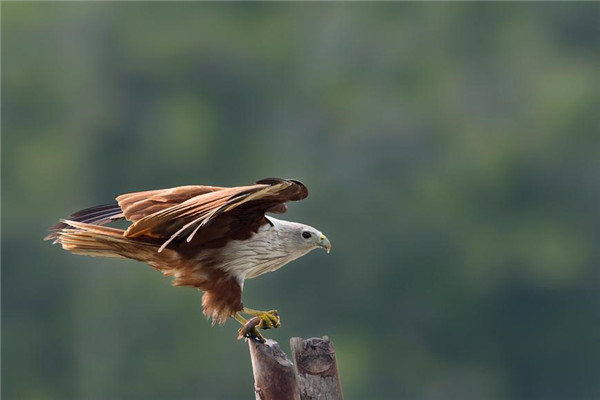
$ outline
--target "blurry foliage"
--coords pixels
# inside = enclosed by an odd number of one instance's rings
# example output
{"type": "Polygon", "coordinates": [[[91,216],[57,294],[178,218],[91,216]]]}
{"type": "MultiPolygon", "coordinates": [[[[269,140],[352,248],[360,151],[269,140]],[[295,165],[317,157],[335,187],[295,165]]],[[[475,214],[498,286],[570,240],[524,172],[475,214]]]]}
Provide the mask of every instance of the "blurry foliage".
{"type": "Polygon", "coordinates": [[[499,3],[120,3],[23,2],[2,4],[2,315],[3,395],[11,399],[244,399],[252,396],[252,379],[246,345],[235,340],[236,324],[212,328],[201,315],[200,293],[187,289],[172,289],[161,275],[136,262],[75,257],[41,241],[46,228],[75,210],[107,201],[122,192],[189,184],[241,185],[269,175],[303,179],[312,192],[305,202],[291,205],[287,218],[314,225],[330,237],[334,251],[328,256],[315,252],[277,272],[246,283],[244,301],[255,308],[279,308],[284,328],[268,334],[283,343],[291,336],[329,335],[336,344],[345,394],[350,399],[591,399],[600,397],[600,296],[599,292],[600,108],[600,4],[594,3],[561,4],[499,3]]]}

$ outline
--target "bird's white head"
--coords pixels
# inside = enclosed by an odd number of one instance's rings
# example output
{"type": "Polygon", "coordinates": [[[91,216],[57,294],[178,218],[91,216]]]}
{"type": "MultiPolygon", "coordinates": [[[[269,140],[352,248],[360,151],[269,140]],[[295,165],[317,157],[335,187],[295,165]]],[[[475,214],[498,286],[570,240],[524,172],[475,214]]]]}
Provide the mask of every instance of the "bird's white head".
{"type": "Polygon", "coordinates": [[[293,258],[299,257],[317,248],[323,248],[329,253],[331,249],[331,244],[327,237],[320,231],[310,226],[304,224],[280,220],[269,217],[279,235],[282,244],[288,253],[297,256],[293,258]]]}

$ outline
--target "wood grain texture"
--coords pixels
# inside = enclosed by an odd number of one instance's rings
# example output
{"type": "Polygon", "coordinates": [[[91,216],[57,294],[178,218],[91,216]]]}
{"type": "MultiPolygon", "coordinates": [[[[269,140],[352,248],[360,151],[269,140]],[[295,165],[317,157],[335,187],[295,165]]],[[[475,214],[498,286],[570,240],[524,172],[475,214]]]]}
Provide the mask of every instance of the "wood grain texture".
{"type": "Polygon", "coordinates": [[[332,342],[325,336],[322,338],[311,338],[304,340],[300,338],[292,338],[290,342],[293,358],[297,373],[298,385],[301,400],[343,400],[343,396],[342,391],[334,348],[332,342]]]}
{"type": "Polygon", "coordinates": [[[298,389],[296,375],[293,364],[281,349],[278,343],[269,339],[265,343],[261,343],[254,340],[248,340],[254,377],[256,400],[299,400],[301,399],[298,389]]]}

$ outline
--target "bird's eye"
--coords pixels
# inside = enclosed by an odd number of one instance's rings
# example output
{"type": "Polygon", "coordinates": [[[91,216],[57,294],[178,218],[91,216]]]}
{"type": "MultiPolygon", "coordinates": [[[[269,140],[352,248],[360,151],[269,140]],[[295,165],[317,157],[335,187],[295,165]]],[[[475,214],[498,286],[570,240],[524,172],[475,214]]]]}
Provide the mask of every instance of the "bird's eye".
{"type": "Polygon", "coordinates": [[[303,231],[305,232],[302,232],[302,237],[306,239],[310,238],[311,237],[311,233],[307,231],[303,231]]]}

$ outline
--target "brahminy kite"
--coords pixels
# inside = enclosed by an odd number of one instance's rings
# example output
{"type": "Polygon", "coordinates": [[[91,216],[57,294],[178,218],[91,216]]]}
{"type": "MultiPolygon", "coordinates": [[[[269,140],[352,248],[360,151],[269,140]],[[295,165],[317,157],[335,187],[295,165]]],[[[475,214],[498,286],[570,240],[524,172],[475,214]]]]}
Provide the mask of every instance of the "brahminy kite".
{"type": "Polygon", "coordinates": [[[75,254],[91,256],[129,258],[147,263],[173,279],[173,285],[196,287],[204,292],[202,299],[203,313],[215,323],[223,324],[230,316],[243,324],[238,336],[265,341],[258,329],[279,328],[280,320],[277,311],[259,311],[244,307],[241,298],[244,281],[275,270],[319,247],[330,252],[330,241],[319,230],[307,225],[277,219],[264,214],[286,212],[286,201],[298,201],[307,197],[309,191],[300,181],[288,179],[270,178],[258,181],[255,185],[235,187],[189,186],[124,194],[116,197],[115,203],[93,207],[77,212],[50,228],[51,233],[45,238],[61,244],[64,249],[75,254]],[[126,230],[103,226],[108,223],[123,219],[131,221],[126,230]],[[241,314],[254,316],[250,321],[246,320],[241,314]]]}

